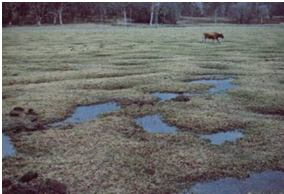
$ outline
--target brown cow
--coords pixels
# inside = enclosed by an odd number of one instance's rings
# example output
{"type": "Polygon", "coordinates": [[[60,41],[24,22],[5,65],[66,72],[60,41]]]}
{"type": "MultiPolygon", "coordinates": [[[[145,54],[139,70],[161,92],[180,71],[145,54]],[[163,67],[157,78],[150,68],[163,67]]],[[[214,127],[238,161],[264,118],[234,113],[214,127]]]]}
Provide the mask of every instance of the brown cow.
{"type": "Polygon", "coordinates": [[[224,39],[224,35],[220,33],[214,32],[206,32],[208,33],[203,33],[204,37],[204,41],[206,41],[206,39],[208,39],[217,40],[219,43],[219,38],[220,38],[224,39]]]}

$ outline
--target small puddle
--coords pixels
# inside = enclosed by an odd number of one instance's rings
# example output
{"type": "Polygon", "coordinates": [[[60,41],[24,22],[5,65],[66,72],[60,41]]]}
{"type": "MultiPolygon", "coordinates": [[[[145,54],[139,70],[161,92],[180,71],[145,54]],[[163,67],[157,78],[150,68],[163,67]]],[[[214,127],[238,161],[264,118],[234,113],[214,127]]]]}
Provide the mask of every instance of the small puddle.
{"type": "Polygon", "coordinates": [[[210,88],[208,92],[211,94],[225,93],[227,90],[236,88],[238,86],[232,83],[233,79],[233,78],[228,78],[224,79],[206,79],[190,81],[187,83],[194,84],[212,84],[215,86],[212,88],[210,88]]]}
{"type": "Polygon", "coordinates": [[[154,95],[153,96],[157,97],[162,101],[170,100],[175,98],[180,94],[176,93],[162,92],[155,92],[150,94],[154,95]]]}
{"type": "Polygon", "coordinates": [[[11,141],[10,137],[2,133],[2,158],[10,156],[14,156],[16,154],[16,150],[14,146],[11,141]]]}
{"type": "Polygon", "coordinates": [[[136,119],[136,123],[142,127],[147,131],[151,133],[175,133],[177,130],[177,128],[173,126],[169,126],[168,124],[163,121],[161,116],[156,114],[157,115],[150,115],[139,118],[136,119]]]}
{"type": "Polygon", "coordinates": [[[77,107],[72,115],[64,120],[60,122],[57,122],[50,125],[54,127],[55,127],[67,124],[77,124],[83,122],[90,121],[96,119],[99,115],[110,112],[115,111],[121,108],[117,103],[113,102],[110,102],[106,103],[93,105],[79,106],[77,107]]]}
{"type": "Polygon", "coordinates": [[[231,178],[225,178],[214,181],[201,183],[196,184],[188,190],[181,193],[185,194],[210,194],[214,193],[223,194],[228,194],[228,193],[232,194],[265,193],[277,193],[279,194],[284,192],[284,172],[278,171],[263,171],[265,172],[251,174],[250,178],[243,179],[231,178]]]}
{"type": "Polygon", "coordinates": [[[233,131],[221,132],[216,133],[212,134],[205,135],[201,135],[201,138],[210,140],[212,144],[219,145],[220,145],[226,142],[226,141],[233,142],[243,137],[244,135],[241,129],[237,129],[233,131]]]}
{"type": "MultiPolygon", "coordinates": [[[[211,84],[215,86],[211,88],[208,91],[209,94],[221,94],[226,92],[231,89],[238,87],[238,86],[232,83],[234,79],[232,78],[228,78],[224,79],[206,79],[190,81],[187,83],[194,84],[211,84]]],[[[205,93],[190,93],[186,92],[182,93],[168,92],[153,92],[152,95],[159,98],[161,100],[159,101],[164,101],[173,99],[180,95],[189,96],[198,96],[203,94],[205,93]]]]}

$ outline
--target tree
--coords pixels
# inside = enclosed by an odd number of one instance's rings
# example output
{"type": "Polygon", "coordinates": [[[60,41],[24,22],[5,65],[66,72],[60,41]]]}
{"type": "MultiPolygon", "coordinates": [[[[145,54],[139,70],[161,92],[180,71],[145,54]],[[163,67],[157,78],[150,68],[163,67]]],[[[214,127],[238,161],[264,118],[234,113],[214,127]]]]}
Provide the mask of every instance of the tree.
{"type": "Polygon", "coordinates": [[[280,16],[284,16],[284,4],[283,2],[279,3],[280,2],[273,2],[275,3],[270,3],[271,6],[270,11],[271,15],[280,16]]]}
{"type": "Polygon", "coordinates": [[[63,23],[63,13],[66,8],[68,5],[68,3],[61,2],[59,3],[53,3],[53,11],[49,12],[52,13],[54,17],[53,22],[55,25],[58,17],[58,21],[61,26],[63,23]]]}
{"type": "Polygon", "coordinates": [[[253,13],[252,15],[251,3],[246,3],[240,2],[242,3],[237,3],[231,6],[230,13],[231,13],[230,17],[237,22],[242,24],[245,23],[249,23],[251,21],[253,13]]]}
{"type": "Polygon", "coordinates": [[[36,20],[36,24],[40,26],[42,24],[42,20],[48,13],[48,3],[44,3],[34,2],[36,3],[31,3],[30,6],[31,10],[31,14],[33,15],[36,20]]]}
{"type": "Polygon", "coordinates": [[[209,2],[211,3],[205,3],[204,5],[207,17],[208,16],[213,16],[214,22],[215,23],[217,23],[217,19],[219,10],[221,7],[222,3],[216,2],[211,2],[213,3],[209,2]]]}
{"type": "Polygon", "coordinates": [[[263,19],[265,19],[269,18],[269,9],[267,4],[262,4],[264,5],[259,5],[258,10],[258,14],[260,21],[261,24],[263,24],[263,19]]]}
{"type": "Polygon", "coordinates": [[[151,7],[150,16],[150,20],[149,25],[152,25],[153,23],[154,13],[155,7],[155,3],[152,3],[151,7]]]}
{"type": "Polygon", "coordinates": [[[239,23],[263,23],[269,19],[274,22],[284,22],[281,17],[276,18],[273,16],[284,16],[284,3],[248,3],[244,2],[236,3],[221,3],[211,2],[207,3],[199,2],[171,3],[167,2],[157,3],[159,2],[149,3],[129,3],[125,2],[121,3],[89,2],[72,3],[62,2],[51,2],[47,3],[41,2],[36,3],[32,2],[5,2],[2,4],[3,8],[3,12],[2,17],[3,25],[18,25],[35,24],[40,25],[43,23],[56,24],[86,22],[106,22],[106,19],[114,20],[121,17],[126,25],[130,20],[139,23],[147,23],[151,25],[161,23],[165,23],[176,24],[180,15],[197,17],[212,17],[216,23],[218,17],[227,17],[231,18],[231,21],[239,23]]]}
{"type": "Polygon", "coordinates": [[[163,24],[164,23],[176,24],[181,12],[181,8],[179,7],[177,3],[161,3],[160,8],[160,20],[163,24]]]}
{"type": "MultiPolygon", "coordinates": [[[[9,21],[7,22],[10,27],[14,22],[18,15],[18,9],[20,5],[19,3],[10,3],[4,2],[3,5],[3,9],[2,7],[3,13],[3,20],[5,21],[9,21]]],[[[3,23],[5,23],[4,21],[3,23]]]]}
{"type": "Polygon", "coordinates": [[[127,25],[127,13],[130,6],[130,3],[115,3],[116,6],[118,10],[118,12],[121,12],[123,16],[124,25],[127,25]]]}
{"type": "Polygon", "coordinates": [[[159,1],[156,5],[155,17],[154,15],[155,19],[153,20],[155,20],[155,24],[158,25],[159,21],[159,12],[160,8],[160,4],[159,1]]]}

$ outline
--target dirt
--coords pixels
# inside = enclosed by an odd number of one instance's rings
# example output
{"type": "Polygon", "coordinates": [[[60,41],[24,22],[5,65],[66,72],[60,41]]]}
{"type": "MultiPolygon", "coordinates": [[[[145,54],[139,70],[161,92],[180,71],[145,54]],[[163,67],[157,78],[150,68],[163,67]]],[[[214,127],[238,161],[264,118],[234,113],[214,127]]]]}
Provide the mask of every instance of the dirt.
{"type": "Polygon", "coordinates": [[[38,115],[32,108],[15,107],[8,113],[10,114],[3,115],[3,131],[9,133],[7,134],[14,132],[14,133],[18,133],[24,131],[29,131],[42,130],[46,129],[43,122],[40,121],[38,115]]]}
{"type": "Polygon", "coordinates": [[[41,175],[40,178],[37,172],[30,171],[26,173],[19,179],[15,178],[17,177],[7,178],[8,177],[3,178],[2,182],[3,188],[3,194],[38,194],[42,193],[51,194],[67,194],[69,193],[66,185],[56,180],[50,179],[44,179],[41,175]]]}
{"type": "Polygon", "coordinates": [[[172,100],[175,101],[184,102],[188,102],[192,99],[190,98],[192,97],[183,95],[178,95],[177,97],[172,100]]]}
{"type": "Polygon", "coordinates": [[[251,110],[258,113],[268,115],[283,116],[284,116],[284,108],[278,107],[279,108],[275,108],[259,107],[250,107],[251,110]]]}

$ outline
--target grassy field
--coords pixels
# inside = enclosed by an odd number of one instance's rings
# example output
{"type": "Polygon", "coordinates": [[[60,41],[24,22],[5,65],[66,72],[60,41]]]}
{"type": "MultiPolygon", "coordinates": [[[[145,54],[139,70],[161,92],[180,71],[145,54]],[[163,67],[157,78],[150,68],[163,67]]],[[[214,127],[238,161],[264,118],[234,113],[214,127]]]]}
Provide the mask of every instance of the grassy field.
{"type": "Polygon", "coordinates": [[[127,102],[120,111],[104,115],[99,119],[64,129],[49,128],[49,130],[11,134],[19,154],[15,157],[3,159],[3,177],[19,176],[30,170],[36,170],[45,177],[56,179],[67,184],[72,193],[177,193],[195,182],[227,176],[241,177],[253,172],[268,169],[284,169],[284,63],[284,25],[247,26],[233,25],[208,25],[185,27],[167,27],[151,28],[143,26],[139,27],[124,27],[88,24],[84,25],[3,28],[3,120],[14,106],[20,106],[34,109],[42,122],[49,123],[62,119],[71,114],[75,107],[80,104],[91,104],[113,100],[120,102],[127,102]],[[159,102],[149,93],[154,91],[191,92],[205,91],[210,85],[190,85],[184,81],[217,76],[221,77],[232,75],[239,87],[224,95],[209,95],[193,97],[190,102],[179,102],[171,101],[159,102]],[[151,113],[160,113],[166,120],[182,129],[178,134],[149,134],[135,124],[134,118],[151,113]],[[221,146],[217,146],[199,138],[197,134],[216,131],[225,131],[234,128],[245,128],[245,137],[236,143],[227,143],[221,146]],[[225,39],[221,44],[211,42],[201,43],[202,32],[215,31],[224,33],[225,39]],[[136,105],[133,101],[146,102],[141,106],[136,105]]]}

